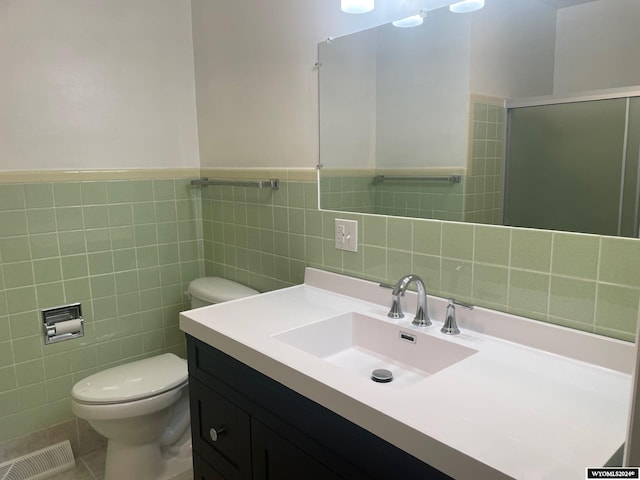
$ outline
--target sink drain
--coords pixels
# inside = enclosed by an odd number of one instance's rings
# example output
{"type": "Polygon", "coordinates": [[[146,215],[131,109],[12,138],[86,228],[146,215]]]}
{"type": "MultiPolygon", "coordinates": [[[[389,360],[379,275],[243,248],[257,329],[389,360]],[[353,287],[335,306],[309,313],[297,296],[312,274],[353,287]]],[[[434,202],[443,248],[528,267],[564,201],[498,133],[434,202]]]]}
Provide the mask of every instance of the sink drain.
{"type": "Polygon", "coordinates": [[[374,382],[383,383],[390,383],[393,379],[393,373],[386,369],[376,369],[371,373],[371,378],[374,382]]]}

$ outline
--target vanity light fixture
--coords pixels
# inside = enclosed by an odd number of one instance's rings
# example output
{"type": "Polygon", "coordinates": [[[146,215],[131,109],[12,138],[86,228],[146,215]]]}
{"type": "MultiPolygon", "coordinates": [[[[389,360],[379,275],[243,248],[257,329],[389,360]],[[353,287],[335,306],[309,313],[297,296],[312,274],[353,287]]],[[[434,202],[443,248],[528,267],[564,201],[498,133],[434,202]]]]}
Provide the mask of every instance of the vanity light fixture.
{"type": "Polygon", "coordinates": [[[393,26],[401,28],[407,28],[419,26],[423,23],[423,20],[426,16],[426,11],[422,10],[419,13],[399,20],[393,21],[392,24],[393,26]]]}
{"type": "Polygon", "coordinates": [[[485,6],[485,0],[464,0],[451,4],[449,7],[450,11],[456,13],[467,13],[475,11],[480,9],[485,6]]]}
{"type": "Polygon", "coordinates": [[[374,0],[341,0],[341,10],[346,13],[354,14],[358,14],[370,12],[374,9],[374,0]]]}

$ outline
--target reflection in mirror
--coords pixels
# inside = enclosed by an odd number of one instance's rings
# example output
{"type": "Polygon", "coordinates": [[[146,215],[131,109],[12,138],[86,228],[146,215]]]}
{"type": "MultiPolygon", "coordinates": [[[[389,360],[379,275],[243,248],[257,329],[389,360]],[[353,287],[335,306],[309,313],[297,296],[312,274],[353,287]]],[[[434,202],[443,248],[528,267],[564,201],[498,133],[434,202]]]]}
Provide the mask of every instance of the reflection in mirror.
{"type": "Polygon", "coordinates": [[[388,24],[319,44],[320,84],[320,201],[325,209],[573,231],[638,237],[638,199],[640,127],[640,105],[640,64],[635,60],[640,43],[640,1],[630,0],[487,0],[485,8],[470,14],[452,14],[448,8],[429,11],[420,27],[400,29],[388,24]]]}
{"type": "Polygon", "coordinates": [[[505,195],[505,223],[510,225],[594,233],[608,235],[638,236],[638,167],[640,132],[640,98],[621,97],[599,100],[539,105],[509,109],[510,122],[507,170],[508,174],[505,195]]]}

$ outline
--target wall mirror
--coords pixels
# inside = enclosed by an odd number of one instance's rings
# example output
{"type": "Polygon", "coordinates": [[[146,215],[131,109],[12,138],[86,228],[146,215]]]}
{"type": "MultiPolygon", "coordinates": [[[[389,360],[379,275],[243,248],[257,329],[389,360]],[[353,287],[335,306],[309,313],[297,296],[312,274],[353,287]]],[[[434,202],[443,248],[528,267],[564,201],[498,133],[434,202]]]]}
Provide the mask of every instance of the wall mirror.
{"type": "Polygon", "coordinates": [[[401,29],[390,23],[319,44],[320,126],[320,202],[324,209],[482,223],[637,237],[640,199],[640,63],[636,61],[640,42],[640,2],[633,0],[486,0],[486,8],[470,14],[454,14],[446,8],[428,11],[421,26],[401,29]]]}

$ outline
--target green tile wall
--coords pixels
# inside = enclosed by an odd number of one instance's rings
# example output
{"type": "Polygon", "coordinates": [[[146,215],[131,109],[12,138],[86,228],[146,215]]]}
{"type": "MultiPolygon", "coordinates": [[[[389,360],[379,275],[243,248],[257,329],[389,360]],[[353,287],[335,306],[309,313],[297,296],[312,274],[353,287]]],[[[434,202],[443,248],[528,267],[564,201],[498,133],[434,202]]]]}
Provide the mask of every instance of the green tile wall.
{"type": "Polygon", "coordinates": [[[463,210],[465,203],[465,177],[461,183],[399,181],[387,180],[380,183],[374,183],[372,176],[326,176],[321,177],[320,193],[322,208],[358,213],[364,213],[455,221],[463,220],[464,214],[463,210]]]}
{"type": "Polygon", "coordinates": [[[74,382],[106,366],[166,351],[183,352],[183,337],[177,326],[177,313],[188,305],[183,294],[189,281],[205,272],[233,279],[263,291],[301,283],[306,265],[377,281],[392,282],[411,270],[424,278],[431,293],[526,316],[543,321],[633,341],[640,293],[640,242],[635,240],[363,214],[320,211],[317,207],[318,190],[315,182],[282,182],[279,190],[212,186],[193,190],[185,179],[0,185],[0,442],[71,419],[69,392],[74,382]],[[39,309],[81,300],[88,325],[84,339],[43,346],[39,309]],[[332,243],[334,218],[351,218],[359,221],[359,248],[357,253],[337,251],[332,243]]]}
{"type": "Polygon", "coordinates": [[[316,183],[284,182],[280,191],[260,191],[239,187],[211,187],[203,192],[204,255],[206,272],[237,280],[261,290],[268,290],[303,282],[304,266],[313,266],[362,278],[389,283],[412,271],[423,277],[430,293],[525,316],[535,319],[630,341],[634,340],[640,293],[640,241],[580,234],[520,229],[488,225],[444,222],[318,210],[316,183]],[[358,253],[335,250],[333,243],[333,223],[335,218],[355,219],[359,222],[358,253]]]}
{"type": "Polygon", "coordinates": [[[504,137],[506,117],[506,112],[503,107],[480,102],[472,102],[472,128],[471,161],[469,174],[466,178],[464,198],[464,221],[488,224],[501,224],[503,216],[504,174],[504,137]]]}
{"type": "Polygon", "coordinates": [[[462,183],[436,182],[397,181],[387,180],[381,183],[372,185],[375,201],[375,209],[373,213],[386,215],[456,221],[463,220],[464,192],[466,180],[463,176],[462,183]]]}
{"type": "Polygon", "coordinates": [[[376,202],[381,200],[376,196],[371,176],[355,175],[357,176],[333,176],[321,175],[320,184],[321,204],[323,208],[348,211],[362,213],[377,213],[377,206],[376,202]]]}
{"type": "Polygon", "coordinates": [[[183,336],[178,327],[178,312],[189,306],[184,292],[189,281],[203,273],[202,232],[200,190],[192,188],[187,179],[169,179],[17,184],[0,185],[0,442],[75,418],[70,409],[70,390],[75,382],[96,371],[119,363],[169,351],[184,355],[183,336]],[[50,345],[43,345],[40,309],[81,301],[85,320],[85,337],[50,345]]]}

